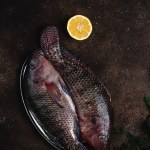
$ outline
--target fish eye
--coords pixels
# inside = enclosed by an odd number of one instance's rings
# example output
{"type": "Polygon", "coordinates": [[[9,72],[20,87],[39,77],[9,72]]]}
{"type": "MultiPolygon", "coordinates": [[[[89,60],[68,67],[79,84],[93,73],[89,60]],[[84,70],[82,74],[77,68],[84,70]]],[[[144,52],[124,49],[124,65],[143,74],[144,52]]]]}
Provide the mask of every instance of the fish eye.
{"type": "Polygon", "coordinates": [[[30,65],[30,69],[33,70],[36,68],[35,64],[31,63],[30,65]]]}

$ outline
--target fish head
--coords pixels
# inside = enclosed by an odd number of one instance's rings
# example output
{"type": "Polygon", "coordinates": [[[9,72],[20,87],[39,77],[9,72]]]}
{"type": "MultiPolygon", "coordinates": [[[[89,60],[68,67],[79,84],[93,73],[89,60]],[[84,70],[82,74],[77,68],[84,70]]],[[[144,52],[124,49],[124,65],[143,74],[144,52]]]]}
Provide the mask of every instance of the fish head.
{"type": "Polygon", "coordinates": [[[53,67],[49,61],[44,57],[42,53],[38,52],[36,52],[32,57],[30,62],[29,64],[29,68],[30,78],[33,84],[36,84],[41,85],[39,84],[51,82],[57,78],[58,76],[58,74],[53,67]]]}
{"type": "Polygon", "coordinates": [[[43,71],[43,65],[41,59],[41,57],[43,57],[39,52],[35,52],[31,58],[30,62],[29,63],[29,74],[30,74],[29,78],[31,82],[32,80],[33,84],[37,84],[41,82],[42,82],[42,74],[41,74],[43,71]]]}

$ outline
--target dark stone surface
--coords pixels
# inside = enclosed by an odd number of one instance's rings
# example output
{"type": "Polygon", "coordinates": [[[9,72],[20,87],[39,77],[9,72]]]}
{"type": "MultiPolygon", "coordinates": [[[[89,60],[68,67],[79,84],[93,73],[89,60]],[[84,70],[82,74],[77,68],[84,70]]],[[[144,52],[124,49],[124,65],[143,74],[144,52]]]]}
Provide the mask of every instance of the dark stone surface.
{"type": "MultiPolygon", "coordinates": [[[[114,106],[114,126],[118,128],[123,127],[134,134],[142,136],[140,126],[148,112],[143,102],[143,96],[150,96],[150,0],[82,0],[84,1],[76,0],[57,0],[1,0],[0,3],[0,86],[0,150],[52,150],[51,146],[40,136],[30,121],[26,113],[22,103],[19,91],[19,76],[21,67],[24,60],[31,52],[39,47],[39,39],[40,31],[46,24],[53,24],[58,26],[60,34],[60,43],[66,48],[75,53],[95,71],[106,85],[112,96],[112,102],[114,106]],[[93,25],[93,31],[91,36],[87,40],[79,42],[69,37],[66,30],[66,23],[69,18],[77,14],[81,14],[90,18],[93,25]]],[[[118,143],[119,139],[115,138],[112,143],[118,143]]]]}

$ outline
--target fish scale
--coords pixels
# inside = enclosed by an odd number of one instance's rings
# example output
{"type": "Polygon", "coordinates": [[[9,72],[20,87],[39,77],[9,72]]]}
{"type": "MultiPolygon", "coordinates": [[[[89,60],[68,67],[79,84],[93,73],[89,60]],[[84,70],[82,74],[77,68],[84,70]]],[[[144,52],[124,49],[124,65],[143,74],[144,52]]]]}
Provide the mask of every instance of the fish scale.
{"type": "Polygon", "coordinates": [[[43,31],[41,35],[41,47],[43,52],[45,56],[53,65],[60,74],[62,78],[68,87],[70,93],[72,97],[78,115],[80,127],[80,131],[83,139],[85,141],[90,145],[96,150],[104,150],[108,149],[109,145],[110,134],[111,124],[111,115],[112,111],[111,106],[111,100],[110,95],[104,85],[99,79],[87,66],[65,49],[60,47],[59,42],[59,37],[57,28],[53,26],[47,26],[43,31]],[[55,41],[55,44],[53,45],[52,41],[55,41]],[[53,47],[57,45],[57,49],[53,47]]]}

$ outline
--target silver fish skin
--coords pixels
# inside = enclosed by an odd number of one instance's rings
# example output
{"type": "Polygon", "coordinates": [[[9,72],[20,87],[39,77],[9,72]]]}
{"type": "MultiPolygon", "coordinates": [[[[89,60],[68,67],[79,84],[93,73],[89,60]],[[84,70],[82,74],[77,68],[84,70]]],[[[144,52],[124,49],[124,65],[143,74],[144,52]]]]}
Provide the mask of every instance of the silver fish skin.
{"type": "Polygon", "coordinates": [[[86,148],[79,142],[78,137],[79,130],[78,125],[78,121],[75,110],[74,105],[70,96],[67,91],[66,85],[62,79],[59,74],[50,63],[48,60],[44,58],[43,54],[40,51],[36,51],[32,56],[29,62],[24,76],[23,89],[24,97],[26,100],[27,106],[30,110],[32,117],[37,123],[44,132],[49,138],[51,140],[50,143],[52,143],[55,147],[59,149],[72,150],[86,150],[86,148]]]}
{"type": "Polygon", "coordinates": [[[111,126],[111,98],[109,93],[102,82],[100,80],[86,65],[79,60],[74,57],[71,53],[66,50],[61,48],[59,44],[59,40],[58,29],[54,26],[49,26],[45,28],[41,34],[41,38],[40,40],[41,44],[41,48],[45,56],[55,67],[68,87],[74,103],[78,116],[80,124],[80,130],[83,140],[87,142],[93,149],[98,150],[105,150],[109,149],[109,145],[111,126]]]}

